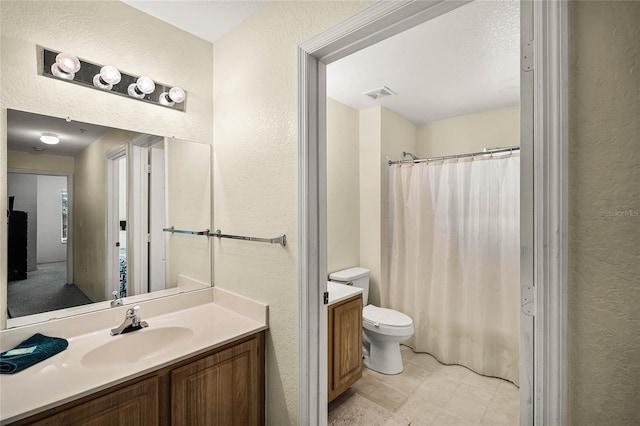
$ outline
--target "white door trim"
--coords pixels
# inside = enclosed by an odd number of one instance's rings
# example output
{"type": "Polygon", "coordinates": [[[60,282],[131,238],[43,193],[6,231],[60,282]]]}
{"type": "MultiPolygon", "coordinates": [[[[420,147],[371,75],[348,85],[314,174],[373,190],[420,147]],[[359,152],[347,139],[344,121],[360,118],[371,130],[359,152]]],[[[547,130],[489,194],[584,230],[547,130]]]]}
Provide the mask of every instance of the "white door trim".
{"type": "Polygon", "coordinates": [[[112,291],[119,290],[115,288],[116,277],[116,272],[119,266],[119,256],[114,254],[114,245],[119,236],[116,230],[119,223],[119,195],[118,191],[119,179],[119,167],[118,160],[127,156],[127,145],[125,144],[114,149],[106,154],[106,182],[107,186],[106,191],[106,204],[107,208],[105,225],[106,245],[106,258],[105,275],[106,283],[105,287],[104,300],[108,300],[112,299],[112,291]]]}
{"type": "Polygon", "coordinates": [[[534,183],[533,172],[534,132],[534,67],[532,55],[525,53],[533,49],[532,43],[534,30],[533,21],[533,2],[521,2],[521,28],[520,89],[521,93],[520,122],[520,144],[521,148],[520,175],[520,244],[521,248],[520,261],[520,281],[521,291],[519,357],[520,413],[521,425],[530,425],[535,424],[534,382],[535,370],[534,362],[535,344],[535,298],[533,293],[534,262],[533,250],[534,244],[534,183]]]}
{"type": "Polygon", "coordinates": [[[149,293],[148,260],[148,207],[148,174],[145,169],[148,164],[148,148],[139,146],[131,143],[127,174],[128,184],[127,198],[128,202],[127,215],[127,279],[128,285],[133,291],[134,295],[149,293]]]}
{"type": "Polygon", "coordinates": [[[151,167],[151,172],[149,178],[149,217],[148,221],[149,225],[148,230],[150,239],[149,246],[149,290],[154,291],[166,289],[166,233],[162,231],[166,226],[166,214],[167,210],[165,192],[165,149],[152,146],[149,147],[149,163],[151,167]]]}
{"type": "Polygon", "coordinates": [[[568,42],[569,26],[567,1],[533,1],[534,56],[533,180],[534,212],[533,254],[534,260],[534,284],[536,292],[535,343],[535,390],[534,415],[536,425],[560,425],[566,423],[566,295],[567,291],[568,165],[568,42]]]}
{"type": "MultiPolygon", "coordinates": [[[[524,398],[526,418],[521,418],[521,424],[563,424],[565,420],[566,393],[565,374],[566,283],[567,187],[567,75],[568,17],[566,1],[543,0],[533,3],[534,110],[531,122],[533,137],[532,149],[523,149],[520,161],[531,161],[534,210],[520,214],[533,214],[533,238],[531,250],[533,254],[533,281],[536,296],[535,317],[534,379],[529,384],[530,397],[524,398]]],[[[322,295],[326,290],[326,114],[325,65],[347,55],[463,5],[466,1],[408,1],[404,2],[377,2],[335,26],[301,44],[298,51],[299,193],[298,275],[299,280],[299,424],[326,424],[327,382],[326,355],[318,351],[326,340],[326,310],[322,305],[322,295]]]]}

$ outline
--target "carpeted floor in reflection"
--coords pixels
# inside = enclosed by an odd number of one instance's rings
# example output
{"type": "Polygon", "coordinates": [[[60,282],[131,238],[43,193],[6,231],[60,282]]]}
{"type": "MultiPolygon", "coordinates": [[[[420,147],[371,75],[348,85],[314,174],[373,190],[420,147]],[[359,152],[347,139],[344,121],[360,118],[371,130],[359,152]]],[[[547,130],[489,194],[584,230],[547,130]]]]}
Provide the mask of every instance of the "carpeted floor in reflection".
{"type": "Polygon", "coordinates": [[[9,314],[12,318],[92,303],[74,284],[66,284],[66,262],[56,262],[54,263],[38,264],[38,270],[31,272],[27,272],[27,280],[12,281],[8,283],[7,296],[8,301],[7,306],[9,314]]]}

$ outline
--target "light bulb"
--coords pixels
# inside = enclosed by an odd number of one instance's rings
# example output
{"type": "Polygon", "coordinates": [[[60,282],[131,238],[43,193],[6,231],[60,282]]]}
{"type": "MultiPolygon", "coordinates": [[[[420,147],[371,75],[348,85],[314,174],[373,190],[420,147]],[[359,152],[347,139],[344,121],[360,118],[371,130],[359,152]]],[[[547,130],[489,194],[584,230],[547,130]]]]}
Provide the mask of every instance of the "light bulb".
{"type": "Polygon", "coordinates": [[[181,103],[185,100],[186,96],[184,90],[179,87],[173,87],[169,92],[169,96],[173,101],[177,103],[181,103]]]}
{"type": "Polygon", "coordinates": [[[40,138],[41,141],[46,144],[53,145],[58,144],[60,141],[57,135],[50,133],[43,133],[40,138]]]}
{"type": "Polygon", "coordinates": [[[155,85],[154,81],[150,78],[146,77],[140,77],[137,81],[137,86],[140,91],[146,94],[154,93],[155,89],[155,85]]]}
{"type": "Polygon", "coordinates": [[[128,94],[133,97],[142,99],[147,94],[153,93],[155,90],[155,84],[151,78],[142,76],[138,78],[136,82],[129,85],[128,90],[128,94]]]}
{"type": "Polygon", "coordinates": [[[56,57],[56,63],[59,69],[67,73],[75,73],[79,71],[81,67],[80,61],[74,55],[64,52],[60,52],[56,57]]]}
{"type": "Polygon", "coordinates": [[[164,105],[172,106],[176,103],[181,103],[185,100],[186,96],[184,90],[179,87],[173,87],[167,92],[162,93],[159,98],[159,102],[164,105]]]}
{"type": "Polygon", "coordinates": [[[101,72],[93,77],[93,84],[97,87],[106,90],[112,90],[113,86],[121,81],[121,74],[115,67],[111,66],[103,66],[100,71],[101,72]]]}
{"type": "Polygon", "coordinates": [[[69,80],[73,80],[75,76],[75,73],[79,71],[81,67],[80,61],[74,55],[64,52],[60,52],[56,57],[56,61],[51,67],[51,71],[54,76],[64,79],[69,80]]]}

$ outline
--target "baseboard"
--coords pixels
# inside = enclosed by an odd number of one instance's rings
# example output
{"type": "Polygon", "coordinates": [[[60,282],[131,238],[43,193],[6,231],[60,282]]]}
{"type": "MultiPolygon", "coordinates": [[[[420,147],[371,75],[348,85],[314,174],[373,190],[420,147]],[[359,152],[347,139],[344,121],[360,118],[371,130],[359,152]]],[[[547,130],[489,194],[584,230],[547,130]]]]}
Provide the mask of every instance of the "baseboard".
{"type": "Polygon", "coordinates": [[[37,264],[43,264],[52,263],[65,262],[67,261],[66,257],[62,257],[64,258],[55,258],[40,260],[37,261],[37,264]]]}
{"type": "Polygon", "coordinates": [[[103,300],[96,300],[84,291],[82,287],[75,282],[72,284],[75,285],[78,290],[93,303],[99,302],[103,300]]]}

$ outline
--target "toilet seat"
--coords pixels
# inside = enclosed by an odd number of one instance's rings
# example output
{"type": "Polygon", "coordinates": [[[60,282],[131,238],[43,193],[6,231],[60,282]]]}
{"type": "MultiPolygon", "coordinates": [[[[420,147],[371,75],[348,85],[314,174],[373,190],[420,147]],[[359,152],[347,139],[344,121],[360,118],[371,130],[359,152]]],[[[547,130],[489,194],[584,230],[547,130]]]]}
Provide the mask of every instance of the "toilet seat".
{"type": "Polygon", "coordinates": [[[401,336],[412,335],[414,331],[412,319],[407,315],[391,309],[382,308],[372,305],[366,305],[363,310],[363,327],[367,330],[377,333],[390,336],[401,336]]]}

